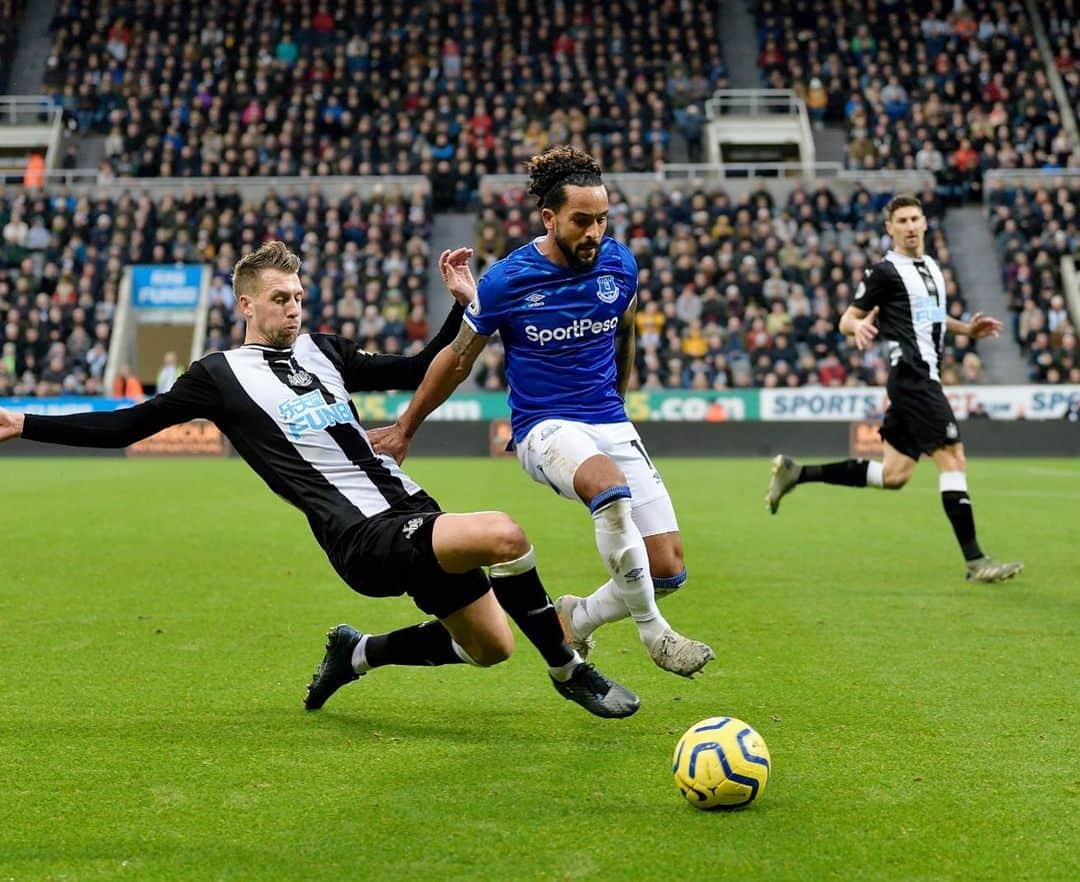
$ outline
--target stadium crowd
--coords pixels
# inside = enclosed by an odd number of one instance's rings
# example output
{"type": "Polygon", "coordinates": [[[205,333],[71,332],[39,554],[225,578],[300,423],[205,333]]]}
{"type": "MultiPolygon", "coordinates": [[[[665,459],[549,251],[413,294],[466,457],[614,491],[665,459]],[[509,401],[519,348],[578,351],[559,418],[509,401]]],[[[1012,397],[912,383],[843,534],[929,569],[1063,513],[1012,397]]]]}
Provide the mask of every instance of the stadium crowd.
{"type": "Polygon", "coordinates": [[[304,324],[308,330],[341,333],[379,351],[410,351],[429,336],[426,296],[429,256],[430,210],[426,193],[383,192],[366,199],[350,191],[331,198],[314,187],[300,194],[270,193],[259,203],[245,201],[235,190],[210,188],[155,200],[137,192],[106,198],[0,190],[0,325],[3,329],[3,349],[0,361],[0,395],[102,394],[103,380],[114,313],[125,265],[145,263],[204,262],[213,266],[207,350],[231,348],[243,341],[243,330],[234,313],[230,277],[234,261],[269,238],[281,239],[305,258],[302,278],[307,294],[304,324]]]}
{"type": "Polygon", "coordinates": [[[764,83],[772,87],[793,89],[804,98],[815,121],[843,123],[848,129],[847,165],[863,169],[918,169],[934,172],[942,197],[963,202],[980,195],[984,173],[991,169],[1059,168],[1069,164],[1074,149],[1065,130],[1023,4],[971,0],[955,5],[944,0],[920,0],[902,5],[860,0],[842,3],[838,0],[760,0],[755,5],[760,51],[758,61],[764,83]]]}
{"type": "Polygon", "coordinates": [[[1080,4],[1075,0],[1055,0],[1055,2],[1040,5],[1040,11],[1054,55],[1054,65],[1060,74],[1073,107],[1080,106],[1080,65],[1077,60],[1080,56],[1080,4]]]}
{"type": "Polygon", "coordinates": [[[283,4],[213,0],[194,5],[98,0],[62,0],[54,22],[55,38],[44,81],[81,131],[104,133],[109,173],[121,176],[340,175],[426,174],[432,181],[436,210],[471,206],[480,174],[520,172],[521,162],[551,143],[569,143],[595,153],[609,171],[649,171],[665,160],[673,126],[680,126],[692,155],[700,153],[702,114],[693,108],[726,81],[713,5],[705,0],[595,4],[558,3],[545,10],[526,0],[501,0],[431,5],[360,0],[322,0],[283,4]]]}
{"type": "Polygon", "coordinates": [[[1003,281],[1013,319],[1011,330],[1027,355],[1030,381],[1050,383],[1080,383],[1076,327],[1070,317],[1061,282],[1061,257],[1080,252],[1080,229],[1077,212],[1080,205],[1080,184],[1032,188],[994,187],[988,191],[989,220],[1001,256],[1003,281]]]}
{"type": "Polygon", "coordinates": [[[25,0],[0,0],[0,95],[8,92],[8,83],[15,54],[17,30],[23,9],[25,4],[25,0]]]}
{"type": "MultiPolygon", "coordinates": [[[[879,346],[861,354],[840,335],[836,325],[868,267],[884,255],[881,209],[889,196],[860,189],[844,200],[825,187],[810,192],[797,186],[783,203],[777,202],[763,186],[748,196],[733,199],[723,190],[693,186],[685,192],[653,192],[646,198],[629,198],[612,188],[609,232],[630,246],[639,263],[638,350],[634,388],[724,389],[734,387],[884,385],[888,368],[879,346]]],[[[481,269],[533,238],[543,226],[522,189],[481,193],[476,248],[481,269]]],[[[921,194],[930,225],[926,249],[940,261],[947,283],[950,315],[960,318],[966,310],[952,271],[941,222],[943,205],[933,190],[921,194]]],[[[948,341],[943,370],[944,382],[979,382],[982,368],[973,341],[959,336],[948,341]]],[[[486,355],[478,381],[487,388],[501,388],[505,382],[497,346],[486,355]]]]}
{"type": "MultiPolygon", "coordinates": [[[[304,0],[291,4],[213,0],[191,7],[140,0],[60,0],[45,81],[79,131],[104,134],[108,176],[429,175],[432,194],[326,197],[316,188],[251,204],[221,187],[154,199],[134,192],[108,199],[0,190],[0,324],[4,331],[0,394],[99,393],[123,267],[140,262],[206,261],[214,266],[207,349],[226,349],[243,339],[227,278],[233,260],[268,237],[281,238],[303,254],[309,329],[342,333],[384,351],[405,351],[427,337],[426,292],[431,210],[476,209],[478,258],[484,267],[543,229],[523,190],[476,192],[482,173],[520,171],[523,161],[554,142],[592,151],[610,173],[651,170],[665,159],[673,132],[683,135],[691,160],[701,159],[702,100],[727,81],[713,5],[703,0],[554,5],[543,13],[524,0],[480,0],[430,5],[360,0],[304,0]]],[[[835,327],[868,265],[883,255],[880,211],[887,197],[858,188],[850,197],[798,188],[778,203],[763,187],[744,199],[692,184],[686,190],[631,198],[612,191],[611,232],[633,248],[640,265],[638,389],[883,384],[887,370],[880,348],[858,354],[835,327]]],[[[760,68],[766,85],[795,88],[818,121],[848,125],[848,164],[861,168],[919,168],[936,173],[938,187],[921,195],[932,226],[926,249],[942,262],[953,316],[964,314],[941,224],[945,204],[980,194],[986,169],[1056,167],[1072,155],[1022,5],[985,1],[918,0],[903,7],[864,0],[756,0],[760,68]]],[[[1003,259],[1015,335],[1029,355],[1033,382],[1078,382],[1075,333],[1060,293],[1059,257],[1076,249],[1075,190],[1059,188],[991,192],[990,218],[1003,259]]],[[[1065,0],[1042,13],[1073,100],[1079,99],[1077,0],[1065,0]]],[[[943,371],[944,382],[979,382],[983,371],[972,340],[949,338],[943,371]]],[[[476,380],[486,389],[506,386],[501,354],[495,344],[483,356],[476,380]]],[[[0,0],[0,51],[22,3],[0,0]]]]}

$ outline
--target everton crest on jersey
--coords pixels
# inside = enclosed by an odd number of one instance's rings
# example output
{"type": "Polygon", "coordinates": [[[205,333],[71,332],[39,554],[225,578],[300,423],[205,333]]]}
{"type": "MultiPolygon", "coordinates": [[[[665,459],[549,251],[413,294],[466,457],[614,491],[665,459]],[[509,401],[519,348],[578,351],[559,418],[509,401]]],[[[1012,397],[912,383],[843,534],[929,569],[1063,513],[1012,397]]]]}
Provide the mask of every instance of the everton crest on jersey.
{"type": "Polygon", "coordinates": [[[615,277],[611,275],[602,275],[597,280],[597,296],[605,303],[613,303],[618,299],[619,293],[615,277]]]}
{"type": "Polygon", "coordinates": [[[479,282],[477,300],[463,319],[479,334],[489,336],[498,332],[504,345],[514,439],[520,441],[532,426],[545,419],[557,418],[596,424],[625,421],[627,417],[616,387],[615,336],[621,318],[634,300],[637,284],[637,264],[627,246],[609,237],[603,240],[594,266],[584,272],[555,264],[539,250],[539,240],[526,244],[492,266],[479,282]]]}

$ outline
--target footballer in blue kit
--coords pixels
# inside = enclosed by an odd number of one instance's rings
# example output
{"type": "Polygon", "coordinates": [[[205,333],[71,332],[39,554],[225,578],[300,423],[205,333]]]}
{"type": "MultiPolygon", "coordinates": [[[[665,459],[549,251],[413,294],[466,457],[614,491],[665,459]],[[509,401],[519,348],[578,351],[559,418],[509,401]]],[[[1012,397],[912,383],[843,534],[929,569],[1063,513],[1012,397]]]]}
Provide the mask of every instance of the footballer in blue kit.
{"type": "Polygon", "coordinates": [[[530,429],[545,419],[555,418],[593,424],[617,423],[628,420],[616,383],[615,337],[619,322],[636,298],[637,265],[628,248],[610,237],[601,241],[594,267],[582,273],[556,264],[539,252],[535,241],[522,246],[497,263],[479,282],[476,299],[468,307],[464,320],[477,334],[489,337],[498,331],[505,350],[514,443],[521,443],[530,429]]]}
{"type": "Polygon", "coordinates": [[[591,635],[602,624],[631,616],[650,656],[659,667],[690,678],[715,657],[711,647],[675,632],[657,609],[656,597],[677,590],[686,580],[682,544],[672,503],[660,475],[625,410],[623,399],[633,366],[637,264],[626,246],[607,236],[608,197],[596,159],[569,146],[548,149],[528,162],[529,192],[537,198],[546,233],[494,264],[477,285],[469,268],[470,248],[443,252],[438,262],[447,287],[468,304],[457,338],[436,356],[410,403],[394,425],[370,432],[376,450],[402,460],[419,425],[468,375],[488,339],[497,332],[505,351],[513,438],[519,462],[535,481],[587,506],[593,522],[596,546],[611,579],[586,598],[566,594],[555,602],[568,642],[584,656],[593,645],[591,635]]]}

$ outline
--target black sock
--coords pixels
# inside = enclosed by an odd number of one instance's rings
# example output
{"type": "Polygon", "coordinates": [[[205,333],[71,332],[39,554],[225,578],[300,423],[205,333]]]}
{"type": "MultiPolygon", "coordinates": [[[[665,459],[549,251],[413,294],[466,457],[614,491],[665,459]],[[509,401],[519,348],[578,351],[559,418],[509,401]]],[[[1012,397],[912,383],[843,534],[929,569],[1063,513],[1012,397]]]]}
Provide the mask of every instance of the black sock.
{"type": "Polygon", "coordinates": [[[982,557],[983,553],[977,541],[972,507],[970,499],[966,491],[942,491],[941,495],[944,509],[952,525],[955,534],[964,556],[965,560],[970,561],[982,557]]]}
{"type": "Polygon", "coordinates": [[[388,665],[419,666],[436,666],[464,663],[454,650],[451,635],[439,621],[432,620],[384,634],[370,636],[365,647],[365,658],[372,668],[388,665]]]}
{"type": "Polygon", "coordinates": [[[571,661],[574,652],[565,644],[562,629],[550,598],[547,594],[534,567],[526,572],[513,575],[491,577],[490,582],[496,598],[502,607],[544,658],[550,667],[560,667],[571,661]]]}
{"type": "Polygon", "coordinates": [[[867,483],[868,460],[849,460],[821,465],[807,465],[802,467],[797,483],[818,482],[855,487],[865,487],[867,483]]]}

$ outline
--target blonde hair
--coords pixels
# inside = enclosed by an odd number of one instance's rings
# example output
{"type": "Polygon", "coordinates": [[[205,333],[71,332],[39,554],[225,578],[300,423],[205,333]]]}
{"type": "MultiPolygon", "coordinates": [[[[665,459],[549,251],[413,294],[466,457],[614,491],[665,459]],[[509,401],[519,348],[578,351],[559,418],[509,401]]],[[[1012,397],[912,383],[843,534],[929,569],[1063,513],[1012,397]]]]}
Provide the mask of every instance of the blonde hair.
{"type": "Polygon", "coordinates": [[[261,272],[266,269],[278,270],[288,274],[298,273],[301,265],[300,257],[289,250],[284,242],[274,240],[266,242],[257,250],[243,257],[234,267],[232,278],[233,289],[237,299],[241,296],[254,297],[258,292],[258,281],[261,272]]]}

